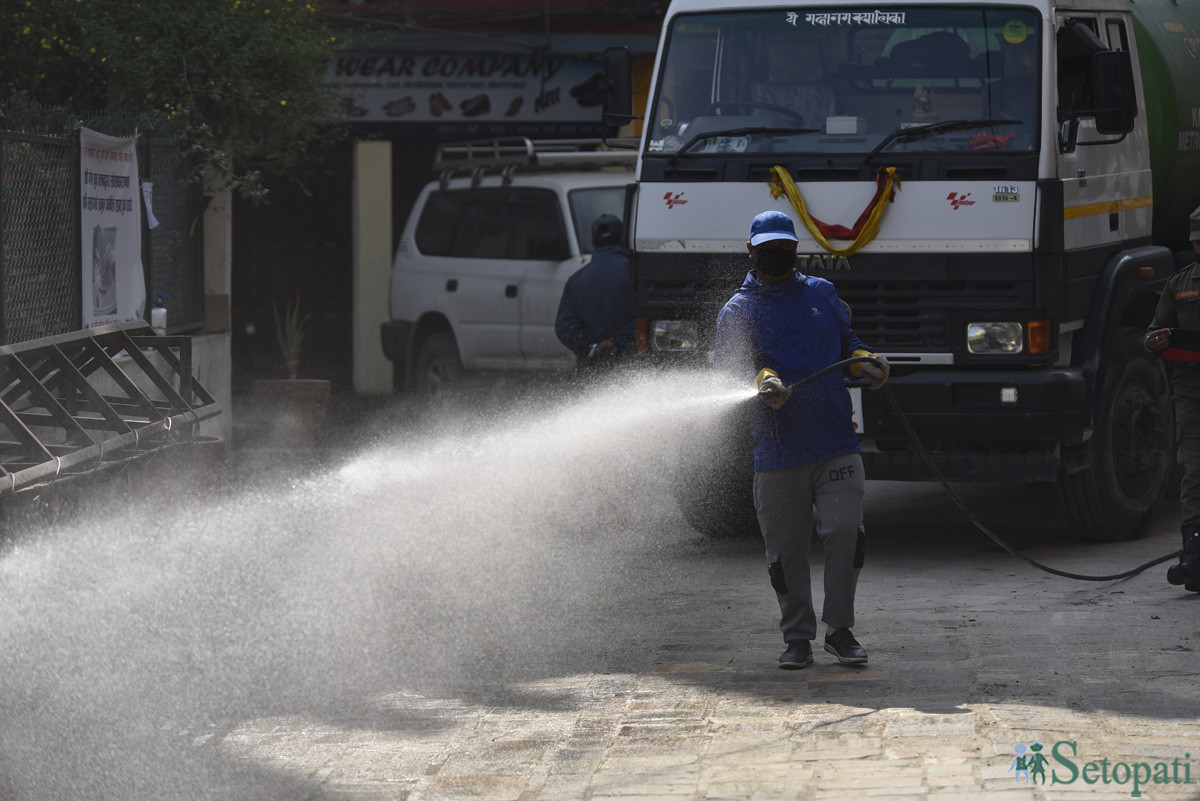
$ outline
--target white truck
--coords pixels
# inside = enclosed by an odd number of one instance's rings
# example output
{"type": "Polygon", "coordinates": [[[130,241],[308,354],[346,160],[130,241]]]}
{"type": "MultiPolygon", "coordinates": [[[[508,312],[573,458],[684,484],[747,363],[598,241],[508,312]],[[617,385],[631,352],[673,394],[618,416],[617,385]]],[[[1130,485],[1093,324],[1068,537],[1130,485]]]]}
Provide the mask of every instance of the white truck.
{"type": "MultiPolygon", "coordinates": [[[[746,234],[751,216],[765,209],[785,210],[798,223],[800,270],[834,281],[861,338],[893,363],[890,390],[941,469],[954,481],[1056,483],[1070,520],[1084,537],[1101,541],[1135,538],[1145,534],[1172,476],[1173,418],[1164,368],[1139,346],[1164,282],[1184,260],[1190,211],[1200,202],[1200,6],[1159,0],[1003,0],[982,4],[948,0],[918,2],[673,0],[665,17],[638,145],[637,190],[628,197],[627,236],[636,283],[642,348],[657,362],[705,364],[718,310],[747,273],[746,234]]],[[[675,482],[682,508],[696,528],[718,536],[753,528],[747,437],[737,420],[692,453],[675,482]]],[[[931,475],[880,392],[855,394],[866,469],[872,479],[930,479],[931,475]]],[[[631,122],[631,59],[617,47],[606,53],[606,123],[631,122]]]]}

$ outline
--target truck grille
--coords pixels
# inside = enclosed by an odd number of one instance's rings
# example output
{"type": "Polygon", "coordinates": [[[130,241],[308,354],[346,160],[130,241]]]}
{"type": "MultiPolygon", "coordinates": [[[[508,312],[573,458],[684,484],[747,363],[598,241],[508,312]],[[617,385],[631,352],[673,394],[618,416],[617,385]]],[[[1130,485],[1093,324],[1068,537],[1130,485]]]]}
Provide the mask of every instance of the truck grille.
{"type": "Polygon", "coordinates": [[[951,318],[954,311],[971,309],[988,310],[1027,307],[1028,300],[1023,297],[1022,285],[1010,282],[945,282],[845,281],[836,281],[838,295],[851,306],[854,331],[871,347],[882,351],[943,352],[952,349],[951,318]]]}

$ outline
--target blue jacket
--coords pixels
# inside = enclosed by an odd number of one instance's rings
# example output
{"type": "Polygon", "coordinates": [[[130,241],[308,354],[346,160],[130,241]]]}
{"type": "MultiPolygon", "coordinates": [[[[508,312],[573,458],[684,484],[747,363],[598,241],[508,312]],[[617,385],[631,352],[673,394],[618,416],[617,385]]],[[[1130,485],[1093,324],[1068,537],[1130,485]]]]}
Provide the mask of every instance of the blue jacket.
{"type": "MultiPolygon", "coordinates": [[[[848,313],[829,281],[795,272],[793,279],[764,287],[757,281],[752,270],[718,316],[714,357],[716,365],[737,379],[752,382],[762,367],[773,369],[788,386],[849,356],[857,349],[867,349],[852,330],[848,313]]],[[[751,402],[751,419],[755,443],[755,471],[776,470],[823,462],[831,458],[861,451],[852,421],[852,403],[843,382],[844,372],[835,372],[795,390],[782,408],[775,410],[756,400],[751,402]]]]}
{"type": "Polygon", "coordinates": [[[630,350],[635,343],[634,310],[634,291],[627,258],[617,245],[596,248],[590,262],[572,275],[566,283],[557,314],[555,328],[558,338],[581,359],[586,359],[592,345],[610,338],[614,339],[618,351],[630,350]]]}

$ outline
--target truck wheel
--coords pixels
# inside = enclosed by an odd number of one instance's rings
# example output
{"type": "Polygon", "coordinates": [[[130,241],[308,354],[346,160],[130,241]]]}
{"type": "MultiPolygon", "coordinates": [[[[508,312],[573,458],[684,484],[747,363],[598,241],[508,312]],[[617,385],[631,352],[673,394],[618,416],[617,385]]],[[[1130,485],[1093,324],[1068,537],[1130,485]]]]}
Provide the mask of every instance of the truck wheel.
{"type": "Polygon", "coordinates": [[[433,405],[444,406],[450,402],[450,390],[462,380],[463,372],[454,336],[448,333],[438,333],[430,336],[424,340],[419,349],[415,363],[414,388],[418,396],[433,405]]]}
{"type": "Polygon", "coordinates": [[[744,410],[737,410],[706,426],[695,426],[683,437],[677,457],[677,468],[673,481],[673,493],[687,523],[700,534],[715,539],[755,538],[760,536],[753,500],[753,444],[744,410]]]}
{"type": "Polygon", "coordinates": [[[1174,423],[1168,381],[1162,364],[1143,350],[1139,330],[1124,326],[1116,332],[1100,397],[1089,452],[1089,464],[1084,470],[1059,476],[1060,495],[1072,524],[1083,539],[1108,542],[1141,538],[1146,534],[1166,490],[1173,464],[1174,423]]]}

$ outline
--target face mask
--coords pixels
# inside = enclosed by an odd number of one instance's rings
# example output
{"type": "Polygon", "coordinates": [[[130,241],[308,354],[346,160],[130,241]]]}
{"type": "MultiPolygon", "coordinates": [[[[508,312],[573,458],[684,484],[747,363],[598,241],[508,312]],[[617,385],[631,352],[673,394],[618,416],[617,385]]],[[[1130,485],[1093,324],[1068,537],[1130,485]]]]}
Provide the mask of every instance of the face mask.
{"type": "Polygon", "coordinates": [[[776,278],[787,275],[793,269],[796,257],[795,253],[790,250],[757,249],[757,269],[770,278],[776,278]]]}

